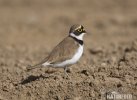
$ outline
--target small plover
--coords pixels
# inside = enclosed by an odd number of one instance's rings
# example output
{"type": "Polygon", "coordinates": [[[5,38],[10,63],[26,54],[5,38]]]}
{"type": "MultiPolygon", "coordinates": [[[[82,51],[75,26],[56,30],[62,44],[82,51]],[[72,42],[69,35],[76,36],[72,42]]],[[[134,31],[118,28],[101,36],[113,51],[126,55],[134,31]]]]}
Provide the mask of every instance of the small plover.
{"type": "Polygon", "coordinates": [[[64,72],[66,76],[67,73],[66,72],[68,67],[72,65],[73,64],[77,63],[81,57],[83,53],[83,45],[84,47],[83,41],[83,37],[86,33],[86,31],[85,31],[83,26],[78,24],[76,24],[71,27],[69,31],[69,35],[60,42],[51,52],[44,60],[37,64],[33,66],[28,67],[27,70],[29,70],[40,67],[50,66],[56,68],[64,68],[64,72]]]}

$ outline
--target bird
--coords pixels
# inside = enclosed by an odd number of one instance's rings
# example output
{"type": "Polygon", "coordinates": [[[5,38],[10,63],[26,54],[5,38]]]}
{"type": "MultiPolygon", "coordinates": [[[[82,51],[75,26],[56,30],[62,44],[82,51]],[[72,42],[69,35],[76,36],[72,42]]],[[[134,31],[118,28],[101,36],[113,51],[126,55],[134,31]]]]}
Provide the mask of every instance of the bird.
{"type": "Polygon", "coordinates": [[[53,49],[45,59],[44,59],[39,63],[35,65],[31,66],[30,65],[27,69],[28,71],[39,67],[44,67],[48,66],[56,68],[64,68],[64,72],[68,77],[67,71],[68,67],[69,67],[74,64],[78,62],[83,54],[84,45],[83,38],[86,33],[87,35],[87,33],[82,25],[78,24],[75,24],[71,26],[69,31],[69,35],[66,37],[54,48],[53,49]]]}

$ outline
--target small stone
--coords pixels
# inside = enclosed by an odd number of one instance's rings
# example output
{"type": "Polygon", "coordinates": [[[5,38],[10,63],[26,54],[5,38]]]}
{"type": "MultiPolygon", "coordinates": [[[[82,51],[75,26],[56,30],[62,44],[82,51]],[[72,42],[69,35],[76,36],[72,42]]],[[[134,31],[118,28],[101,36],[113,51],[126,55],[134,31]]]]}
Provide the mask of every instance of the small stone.
{"type": "Polygon", "coordinates": [[[108,65],[105,63],[101,63],[101,67],[102,66],[104,67],[108,65]]]}

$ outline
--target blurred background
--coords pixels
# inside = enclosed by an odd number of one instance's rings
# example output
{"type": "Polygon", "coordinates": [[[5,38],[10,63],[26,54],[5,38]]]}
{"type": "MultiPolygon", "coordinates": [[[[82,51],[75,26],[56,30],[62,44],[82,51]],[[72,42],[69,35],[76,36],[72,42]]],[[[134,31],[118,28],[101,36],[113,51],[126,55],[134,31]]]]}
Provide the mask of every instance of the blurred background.
{"type": "Polygon", "coordinates": [[[50,43],[51,46],[67,35],[69,30],[70,26],[76,23],[80,23],[80,24],[84,25],[88,32],[92,34],[90,38],[90,40],[94,39],[97,36],[101,36],[99,37],[105,38],[105,36],[116,36],[112,38],[124,37],[123,38],[127,37],[131,38],[133,34],[135,37],[135,31],[137,26],[136,1],[137,0],[104,0],[100,1],[96,0],[88,0],[84,1],[76,0],[75,1],[71,0],[58,0],[54,1],[46,0],[11,0],[1,0],[0,3],[0,13],[0,42],[5,45],[6,44],[13,44],[17,45],[21,43],[23,44],[21,45],[30,45],[36,44],[40,46],[45,46],[45,44],[50,43]],[[50,41],[53,40],[55,41],[50,41]]]}
{"type": "MultiPolygon", "coordinates": [[[[137,54],[136,49],[137,51],[137,0],[71,0],[0,0],[0,76],[1,80],[0,85],[0,99],[8,97],[8,100],[18,100],[16,99],[25,100],[36,99],[44,100],[45,98],[49,99],[61,100],[55,98],[65,98],[70,97],[71,99],[80,100],[83,98],[88,100],[92,98],[100,98],[100,93],[98,87],[104,86],[114,88],[120,88],[117,85],[121,88],[125,87],[124,92],[131,93],[137,93],[135,88],[137,84],[136,66],[137,54]],[[28,73],[24,71],[24,70],[28,64],[33,64],[37,63],[47,55],[52,49],[55,46],[65,37],[68,35],[69,29],[72,24],[82,24],[89,33],[84,39],[85,45],[85,50],[84,55],[81,61],[78,65],[74,65],[73,71],[70,73],[70,77],[73,77],[72,80],[63,81],[60,77],[56,79],[65,82],[63,83],[57,83],[62,85],[57,88],[57,84],[53,83],[57,81],[53,78],[45,79],[37,79],[37,77],[33,77],[32,79],[36,79],[39,81],[30,82],[24,86],[16,84],[30,75],[39,75],[44,72],[45,69],[32,72],[28,73]],[[86,90],[87,84],[82,82],[84,82],[87,77],[89,80],[88,82],[95,85],[89,86],[90,90],[86,90]],[[69,86],[77,90],[69,94],[69,88],[65,88],[69,86]],[[69,82],[74,82],[74,79],[76,83],[80,84],[81,88],[79,88],[75,83],[70,86],[69,82]],[[122,70],[118,69],[121,65],[122,70]],[[109,80],[108,77],[113,77],[113,78],[109,80]],[[129,81],[130,87],[127,86],[129,81]],[[122,76],[122,78],[118,78],[118,76],[122,76]],[[85,92],[79,92],[84,90],[85,88],[85,92]],[[114,85],[111,82],[113,79],[114,85]],[[82,79],[81,83],[78,82],[82,79]],[[81,66],[80,70],[78,66],[81,66]],[[85,71],[83,73],[81,69],[85,71]],[[100,78],[104,76],[104,79],[100,78]],[[11,92],[15,90],[15,93],[11,92]],[[43,89],[39,87],[40,85],[43,89]],[[62,89],[61,91],[58,89],[62,89]],[[54,88],[56,91],[55,93],[54,88]]],[[[60,70],[56,72],[53,74],[55,75],[61,76],[62,71],[60,70]]]]}

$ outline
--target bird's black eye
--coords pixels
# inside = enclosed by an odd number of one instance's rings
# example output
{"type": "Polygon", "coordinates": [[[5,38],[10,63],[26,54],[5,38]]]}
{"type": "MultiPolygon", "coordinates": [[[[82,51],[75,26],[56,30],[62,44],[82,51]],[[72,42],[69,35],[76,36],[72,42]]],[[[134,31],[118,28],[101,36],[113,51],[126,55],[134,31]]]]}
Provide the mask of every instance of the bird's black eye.
{"type": "Polygon", "coordinates": [[[81,29],[76,30],[79,32],[80,32],[84,31],[81,29]]]}

